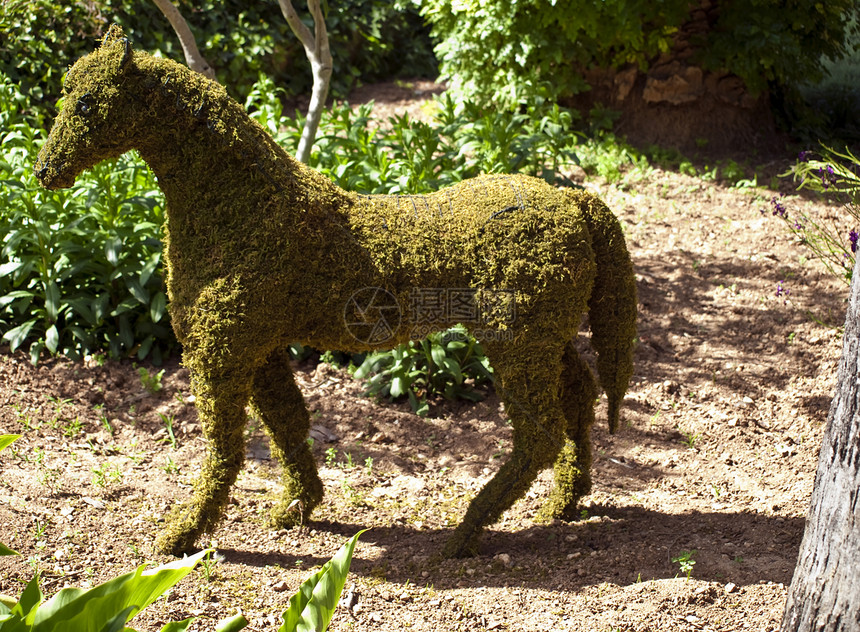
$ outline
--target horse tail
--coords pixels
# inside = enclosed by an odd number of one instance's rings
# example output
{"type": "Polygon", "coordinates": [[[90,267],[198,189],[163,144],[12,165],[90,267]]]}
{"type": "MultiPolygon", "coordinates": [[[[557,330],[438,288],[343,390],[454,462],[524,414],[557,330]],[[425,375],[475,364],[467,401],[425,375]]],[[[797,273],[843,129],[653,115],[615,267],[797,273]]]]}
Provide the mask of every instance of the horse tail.
{"type": "Polygon", "coordinates": [[[582,211],[591,239],[596,262],[596,275],[588,303],[589,323],[592,334],[591,346],[597,353],[597,368],[599,383],[606,393],[608,400],[608,417],[610,433],[614,433],[618,426],[621,405],[633,373],[633,353],[636,335],[637,301],[635,280],[632,263],[625,242],[621,225],[617,218],[599,198],[584,191],[575,191],[567,189],[567,194],[575,199],[575,203],[582,211]]]}

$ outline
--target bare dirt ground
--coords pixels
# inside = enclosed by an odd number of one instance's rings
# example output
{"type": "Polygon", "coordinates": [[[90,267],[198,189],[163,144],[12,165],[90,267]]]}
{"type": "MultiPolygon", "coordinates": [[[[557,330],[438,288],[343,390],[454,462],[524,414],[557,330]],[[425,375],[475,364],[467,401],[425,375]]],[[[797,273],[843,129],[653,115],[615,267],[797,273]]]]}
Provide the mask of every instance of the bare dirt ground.
{"type": "MultiPolygon", "coordinates": [[[[198,615],[195,630],[213,630],[215,621],[241,610],[253,622],[249,630],[276,630],[280,613],[300,584],[359,529],[371,528],[358,542],[348,583],[358,595],[357,606],[338,609],[330,630],[433,631],[777,630],[799,545],[840,352],[847,286],[823,271],[767,211],[773,190],[730,188],[715,182],[655,169],[620,186],[586,178],[584,185],[602,195],[623,221],[637,273],[640,315],[640,342],[620,433],[609,436],[601,403],[595,433],[594,491],[585,501],[580,522],[536,524],[534,516],[552,481],[546,471],[527,495],[486,532],[478,558],[441,561],[438,552],[472,497],[498,468],[511,448],[511,435],[497,397],[490,391],[481,403],[435,401],[427,419],[412,414],[407,404],[371,401],[346,371],[325,364],[294,367],[317,429],[314,447],[327,495],[304,529],[272,531],[265,516],[280,495],[279,472],[258,426],[249,425],[248,461],[236,487],[226,519],[209,542],[224,556],[208,576],[198,570],[131,622],[136,630],[155,631],[168,621],[198,615]],[[695,562],[688,577],[677,560],[686,554],[695,562]],[[779,283],[791,294],[775,294],[779,283]]],[[[0,558],[0,593],[18,595],[37,567],[48,595],[66,585],[92,586],[147,561],[166,562],[152,547],[168,508],[189,496],[205,447],[189,392],[187,371],[175,360],[165,365],[158,392],[149,392],[131,362],[77,363],[51,358],[33,368],[22,354],[0,353],[0,432],[24,435],[0,456],[0,540],[23,553],[21,558],[0,558]],[[164,420],[173,420],[173,445],[164,420]]],[[[835,217],[835,208],[788,194],[787,206],[835,217]]],[[[788,160],[766,166],[776,174],[788,160]]],[[[415,95],[404,95],[403,102],[414,108],[415,95]]]]}

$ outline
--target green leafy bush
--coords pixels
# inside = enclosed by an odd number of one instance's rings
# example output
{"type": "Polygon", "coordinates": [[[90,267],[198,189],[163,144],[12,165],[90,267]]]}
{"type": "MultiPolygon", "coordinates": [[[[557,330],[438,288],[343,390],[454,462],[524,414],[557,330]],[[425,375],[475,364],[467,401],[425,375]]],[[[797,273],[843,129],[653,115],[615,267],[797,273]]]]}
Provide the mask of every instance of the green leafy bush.
{"type": "MultiPolygon", "coordinates": [[[[33,96],[35,105],[49,112],[61,92],[61,75],[81,56],[94,50],[97,37],[105,32],[109,21],[118,23],[139,47],[179,61],[185,61],[177,36],[153,2],[134,0],[89,0],[85,2],[57,2],[53,0],[5,0],[0,3],[0,31],[5,35],[0,44],[0,71],[22,86],[22,91],[33,96]]],[[[201,52],[214,67],[219,80],[240,100],[248,95],[261,73],[271,76],[290,96],[309,93],[312,84],[311,71],[301,44],[290,30],[276,1],[247,3],[239,0],[181,0],[177,3],[196,38],[201,52]]],[[[403,74],[410,76],[436,76],[436,66],[428,31],[411,0],[346,0],[328,5],[326,19],[334,65],[331,89],[334,95],[344,95],[358,82],[384,79],[403,74]]],[[[297,10],[311,19],[299,2],[297,10]]]]}
{"type": "Polygon", "coordinates": [[[356,371],[354,377],[368,380],[368,394],[393,399],[406,395],[414,412],[422,416],[428,413],[427,395],[440,394],[449,399],[461,398],[479,401],[483,396],[472,388],[492,381],[492,370],[480,344],[468,335],[464,326],[457,326],[446,331],[433,333],[427,339],[411,341],[390,351],[370,353],[356,371]]]}
{"type": "Polygon", "coordinates": [[[13,351],[22,347],[28,349],[34,363],[43,350],[76,358],[105,350],[115,357],[134,355],[159,362],[175,342],[166,314],[166,301],[161,274],[160,228],[163,221],[163,201],[152,174],[139,158],[130,153],[115,161],[102,163],[82,176],[73,188],[52,192],[39,187],[32,172],[32,161],[44,141],[41,121],[25,114],[27,101],[8,80],[0,75],[0,126],[3,130],[0,170],[0,332],[13,351]]]}
{"type": "MultiPolygon", "coordinates": [[[[632,63],[644,69],[662,53],[672,50],[674,35],[693,14],[688,0],[669,0],[658,3],[639,0],[463,0],[425,0],[420,11],[431,24],[442,75],[457,93],[482,103],[529,101],[537,93],[552,97],[575,94],[587,89],[582,71],[591,67],[617,68],[632,63]]],[[[843,44],[850,17],[856,10],[854,0],[837,0],[827,3],[802,0],[791,3],[719,1],[714,25],[693,39],[693,61],[710,70],[726,70],[740,76],[751,90],[758,93],[771,83],[786,84],[823,78],[822,57],[834,59],[846,54],[843,44]]]]}
{"type": "Polygon", "coordinates": [[[0,4],[0,32],[4,33],[0,44],[0,74],[6,75],[19,89],[22,94],[27,94],[34,107],[50,107],[60,94],[62,76],[77,58],[92,51],[102,24],[97,2],[57,2],[53,0],[3,0],[0,4]]]}

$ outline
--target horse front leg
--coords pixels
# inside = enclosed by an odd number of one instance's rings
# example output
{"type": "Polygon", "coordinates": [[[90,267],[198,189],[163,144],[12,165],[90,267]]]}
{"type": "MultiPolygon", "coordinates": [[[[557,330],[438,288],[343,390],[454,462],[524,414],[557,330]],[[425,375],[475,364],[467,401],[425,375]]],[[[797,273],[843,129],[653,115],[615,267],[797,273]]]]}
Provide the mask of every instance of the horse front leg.
{"type": "Polygon", "coordinates": [[[186,349],[184,360],[192,372],[191,384],[204,435],[208,442],[207,452],[190,502],[183,504],[170,516],[164,530],[156,540],[156,547],[162,552],[178,556],[192,552],[199,537],[214,530],[220,522],[229,499],[229,493],[243,465],[245,457],[245,445],[244,432],[247,418],[245,409],[250,393],[250,381],[243,366],[230,371],[213,367],[196,371],[199,355],[186,349]]]}
{"type": "Polygon", "coordinates": [[[274,351],[256,372],[253,379],[252,404],[258,413],[269,436],[272,454],[277,457],[282,467],[284,488],[281,502],[272,510],[271,519],[273,525],[279,527],[293,526],[303,521],[320,502],[323,495],[323,488],[308,441],[310,419],[303,396],[295,382],[291,369],[288,351],[284,348],[274,351]],[[298,506],[292,506],[295,500],[299,501],[298,506]]]}

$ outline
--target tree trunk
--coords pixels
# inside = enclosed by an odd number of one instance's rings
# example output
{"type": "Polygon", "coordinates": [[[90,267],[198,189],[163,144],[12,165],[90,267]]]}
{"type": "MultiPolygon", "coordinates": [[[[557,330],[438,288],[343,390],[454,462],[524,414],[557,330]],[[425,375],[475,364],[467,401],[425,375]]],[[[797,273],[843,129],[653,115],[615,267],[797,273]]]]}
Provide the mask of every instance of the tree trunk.
{"type": "Polygon", "coordinates": [[[215,79],[215,72],[199,51],[192,33],[186,21],[176,6],[169,0],[153,0],[157,6],[168,20],[179,38],[188,67],[210,79],[215,79]]]}
{"type": "Polygon", "coordinates": [[[831,405],[819,460],[810,509],[781,628],[782,632],[807,631],[860,632],[860,258],[854,272],[844,334],[843,350],[838,373],[836,392],[831,405]]]}
{"type": "Polygon", "coordinates": [[[312,94],[305,123],[296,156],[299,161],[307,163],[326,101],[333,64],[326,28],[319,0],[308,0],[308,6],[314,21],[314,34],[302,23],[289,0],[278,0],[283,14],[291,29],[301,42],[312,68],[313,82],[312,94]]]}

